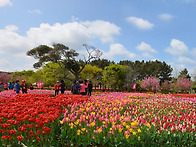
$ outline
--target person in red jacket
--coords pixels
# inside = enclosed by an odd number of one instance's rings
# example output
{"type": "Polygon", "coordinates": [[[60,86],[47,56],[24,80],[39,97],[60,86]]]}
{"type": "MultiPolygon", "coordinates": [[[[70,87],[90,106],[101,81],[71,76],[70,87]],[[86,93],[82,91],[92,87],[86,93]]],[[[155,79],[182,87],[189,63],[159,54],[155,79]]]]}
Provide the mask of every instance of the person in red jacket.
{"type": "Polygon", "coordinates": [[[55,85],[55,96],[59,94],[60,86],[60,84],[58,80],[55,85]]]}
{"type": "Polygon", "coordinates": [[[22,93],[27,93],[27,88],[28,86],[25,82],[25,80],[22,80],[22,82],[20,86],[22,90],[22,93]]]}
{"type": "Polygon", "coordinates": [[[4,90],[8,90],[8,86],[5,82],[4,86],[4,90]]]}

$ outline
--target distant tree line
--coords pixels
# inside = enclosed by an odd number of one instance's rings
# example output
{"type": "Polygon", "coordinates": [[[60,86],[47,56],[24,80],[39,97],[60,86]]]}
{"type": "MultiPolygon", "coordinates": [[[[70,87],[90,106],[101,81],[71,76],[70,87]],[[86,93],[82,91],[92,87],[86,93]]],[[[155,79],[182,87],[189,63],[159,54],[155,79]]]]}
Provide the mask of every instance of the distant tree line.
{"type": "Polygon", "coordinates": [[[62,44],[53,44],[53,46],[51,47],[45,45],[41,45],[28,51],[27,55],[33,57],[38,60],[33,66],[37,69],[37,71],[29,70],[30,71],[13,72],[10,81],[14,81],[17,79],[21,80],[24,79],[30,84],[38,82],[43,82],[46,87],[55,85],[54,84],[58,81],[64,80],[68,88],[70,87],[74,80],[85,80],[83,79],[91,80],[94,85],[98,89],[106,89],[124,91],[124,90],[129,91],[137,90],[138,91],[160,91],[160,90],[164,92],[173,91],[177,92],[182,91],[186,92],[190,89],[191,85],[193,89],[196,88],[196,80],[196,76],[191,77],[194,79],[193,81],[186,68],[180,72],[178,77],[172,77],[172,73],[173,69],[163,61],[163,62],[157,60],[153,61],[135,61],[125,60],[118,63],[104,59],[100,59],[102,52],[99,50],[85,44],[83,45],[86,49],[86,53],[83,57],[83,59],[78,59],[79,53],[72,49],[62,44]],[[188,87],[182,85],[183,82],[178,82],[184,80],[185,85],[189,85],[188,87]],[[186,83],[184,79],[188,79],[189,83],[190,84],[186,83]],[[136,88],[132,89],[135,84],[136,88]],[[153,83],[156,84],[156,85],[151,84],[153,83]]]}

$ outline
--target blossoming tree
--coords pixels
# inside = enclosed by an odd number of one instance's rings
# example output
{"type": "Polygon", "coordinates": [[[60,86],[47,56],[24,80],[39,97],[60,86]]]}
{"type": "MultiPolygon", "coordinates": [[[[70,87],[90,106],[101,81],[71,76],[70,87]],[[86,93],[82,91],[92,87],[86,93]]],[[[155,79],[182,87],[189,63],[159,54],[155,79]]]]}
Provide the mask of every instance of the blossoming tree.
{"type": "Polygon", "coordinates": [[[157,79],[154,77],[145,77],[142,82],[141,87],[150,91],[151,90],[157,92],[155,91],[160,91],[160,85],[158,79],[157,79]]]}
{"type": "Polygon", "coordinates": [[[4,83],[8,83],[11,79],[11,74],[3,73],[1,73],[0,76],[0,82],[4,83]]]}
{"type": "Polygon", "coordinates": [[[178,78],[177,82],[177,86],[182,90],[186,91],[189,90],[192,84],[192,83],[188,78],[184,77],[182,78],[178,78]]]}

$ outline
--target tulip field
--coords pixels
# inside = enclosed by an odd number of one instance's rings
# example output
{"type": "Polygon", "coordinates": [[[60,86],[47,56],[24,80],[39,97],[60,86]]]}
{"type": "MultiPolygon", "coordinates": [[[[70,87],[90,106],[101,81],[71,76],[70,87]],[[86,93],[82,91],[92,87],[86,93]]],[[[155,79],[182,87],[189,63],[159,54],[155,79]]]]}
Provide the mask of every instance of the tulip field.
{"type": "Polygon", "coordinates": [[[54,97],[54,91],[40,90],[36,90],[28,91],[28,94],[17,94],[13,91],[8,90],[0,93],[0,146],[25,146],[29,147],[34,146],[38,146],[42,147],[47,146],[56,147],[79,146],[153,146],[185,146],[196,147],[196,95],[192,94],[161,94],[139,93],[122,93],[118,92],[93,93],[91,97],[78,95],[72,95],[68,90],[65,95],[60,94],[54,97]]]}

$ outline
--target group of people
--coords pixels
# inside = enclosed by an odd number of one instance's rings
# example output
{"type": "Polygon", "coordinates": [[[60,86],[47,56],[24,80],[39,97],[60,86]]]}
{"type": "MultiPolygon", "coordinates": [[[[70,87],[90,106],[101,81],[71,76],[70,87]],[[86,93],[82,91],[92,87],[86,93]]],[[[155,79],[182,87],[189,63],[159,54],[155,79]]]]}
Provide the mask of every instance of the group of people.
{"type": "Polygon", "coordinates": [[[59,91],[61,91],[61,94],[64,94],[65,90],[65,84],[63,80],[61,80],[61,84],[58,80],[54,86],[55,90],[55,96],[59,94],[59,91]]]}
{"type": "Polygon", "coordinates": [[[25,84],[25,79],[24,81],[23,79],[21,84],[19,84],[19,80],[16,80],[16,82],[14,86],[15,90],[17,94],[20,92],[20,88],[22,91],[22,93],[27,93],[28,86],[26,82],[25,84]]]}
{"type": "MultiPolygon", "coordinates": [[[[15,84],[12,84],[11,82],[7,84],[4,84],[0,82],[0,92],[2,92],[4,90],[12,90],[16,91],[17,94],[21,92],[19,91],[22,90],[22,93],[27,93],[28,86],[25,82],[25,79],[24,81],[23,79],[21,84],[19,84],[19,80],[16,80],[15,84]]],[[[33,87],[30,87],[30,89],[33,89],[33,87]]]]}
{"type": "MultiPolygon", "coordinates": [[[[78,94],[91,96],[93,86],[90,80],[88,84],[88,80],[80,81],[79,82],[75,80],[73,84],[71,86],[71,93],[73,94],[77,94],[78,96],[78,94]]],[[[7,91],[8,89],[13,90],[14,88],[14,92],[15,90],[18,95],[20,92],[21,89],[22,91],[22,93],[27,93],[28,86],[26,82],[25,83],[25,79],[24,81],[23,79],[21,84],[19,84],[19,80],[16,80],[15,84],[9,83],[8,86],[7,91]]],[[[63,80],[62,79],[60,83],[58,80],[54,86],[55,92],[55,96],[59,94],[59,91],[61,91],[61,94],[64,94],[65,90],[65,84],[63,80]]],[[[4,90],[6,90],[5,87],[6,86],[2,83],[0,83],[0,92],[4,90]]],[[[33,86],[32,85],[29,87],[32,91],[33,90],[33,86]]]]}
{"type": "Polygon", "coordinates": [[[91,82],[90,80],[88,84],[87,80],[81,81],[79,81],[79,82],[75,80],[71,87],[71,93],[74,94],[78,94],[91,96],[93,86],[91,82]]]}
{"type": "MultiPolygon", "coordinates": [[[[87,80],[81,81],[79,81],[79,82],[75,80],[73,84],[71,86],[71,93],[74,94],[88,95],[91,96],[93,86],[90,80],[88,84],[87,80]]],[[[64,94],[65,90],[65,84],[63,80],[62,79],[60,83],[58,80],[54,86],[55,92],[55,96],[59,94],[59,91],[61,91],[61,94],[64,94]]]]}
{"type": "Polygon", "coordinates": [[[5,84],[1,82],[0,83],[0,92],[4,91],[5,90],[13,90],[14,88],[14,86],[11,82],[8,84],[5,83],[5,84]]]}

